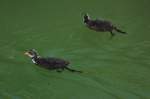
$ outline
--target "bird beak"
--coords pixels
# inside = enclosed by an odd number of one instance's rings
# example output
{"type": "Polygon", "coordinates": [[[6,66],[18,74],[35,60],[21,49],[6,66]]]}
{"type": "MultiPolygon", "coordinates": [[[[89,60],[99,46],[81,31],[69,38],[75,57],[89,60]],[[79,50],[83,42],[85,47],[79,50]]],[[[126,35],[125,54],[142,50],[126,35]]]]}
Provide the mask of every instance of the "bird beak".
{"type": "Polygon", "coordinates": [[[23,54],[29,57],[32,58],[33,56],[27,52],[26,52],[23,54]]]}
{"type": "Polygon", "coordinates": [[[28,56],[29,54],[30,53],[26,52],[23,54],[28,56]]]}

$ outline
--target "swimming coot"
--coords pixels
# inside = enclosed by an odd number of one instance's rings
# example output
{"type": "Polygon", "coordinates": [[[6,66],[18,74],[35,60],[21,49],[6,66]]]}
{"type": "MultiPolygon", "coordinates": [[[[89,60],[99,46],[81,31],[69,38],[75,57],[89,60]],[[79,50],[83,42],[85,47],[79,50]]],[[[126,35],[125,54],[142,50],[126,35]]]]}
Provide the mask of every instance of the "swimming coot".
{"type": "Polygon", "coordinates": [[[80,72],[81,74],[81,71],[75,70],[68,67],[69,63],[69,62],[63,59],[56,58],[52,57],[43,57],[39,56],[39,55],[35,49],[32,49],[27,51],[26,50],[25,55],[26,55],[31,58],[32,62],[37,65],[44,68],[51,70],[55,70],[59,72],[64,71],[62,70],[66,69],[72,72],[80,72]]]}
{"type": "Polygon", "coordinates": [[[89,28],[96,31],[105,32],[110,32],[112,37],[113,36],[114,36],[113,30],[114,30],[120,33],[125,34],[127,33],[119,29],[115,26],[109,21],[105,20],[98,20],[100,19],[93,20],[90,18],[88,14],[84,14],[83,21],[84,19],[84,22],[88,28],[89,28]]]}

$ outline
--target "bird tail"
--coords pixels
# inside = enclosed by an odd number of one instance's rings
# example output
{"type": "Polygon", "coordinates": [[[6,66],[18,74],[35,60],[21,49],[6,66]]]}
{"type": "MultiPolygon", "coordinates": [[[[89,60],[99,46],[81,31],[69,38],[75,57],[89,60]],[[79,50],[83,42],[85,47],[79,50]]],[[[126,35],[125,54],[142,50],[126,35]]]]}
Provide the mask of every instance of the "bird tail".
{"type": "Polygon", "coordinates": [[[121,30],[116,27],[113,28],[118,32],[123,34],[127,34],[127,33],[121,30]]]}
{"type": "Polygon", "coordinates": [[[82,71],[75,70],[67,67],[64,68],[72,72],[75,72],[82,73],[82,71]]]}

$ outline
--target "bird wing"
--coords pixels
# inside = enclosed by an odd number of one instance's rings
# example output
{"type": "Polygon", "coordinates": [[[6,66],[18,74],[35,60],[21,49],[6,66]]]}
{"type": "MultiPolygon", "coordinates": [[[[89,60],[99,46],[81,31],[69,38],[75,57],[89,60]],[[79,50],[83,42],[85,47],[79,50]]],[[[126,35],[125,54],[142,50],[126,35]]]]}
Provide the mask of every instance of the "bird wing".
{"type": "Polygon", "coordinates": [[[46,58],[46,61],[53,64],[57,64],[64,65],[62,64],[66,65],[64,64],[69,64],[69,62],[63,59],[51,57],[47,57],[49,58],[46,58]]]}

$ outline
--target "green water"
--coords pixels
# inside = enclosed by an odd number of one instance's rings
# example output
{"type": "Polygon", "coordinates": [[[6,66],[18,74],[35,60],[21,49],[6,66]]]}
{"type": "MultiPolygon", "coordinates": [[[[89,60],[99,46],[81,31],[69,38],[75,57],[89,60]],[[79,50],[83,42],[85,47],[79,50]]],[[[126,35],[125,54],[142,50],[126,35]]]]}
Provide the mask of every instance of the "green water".
{"type": "Polygon", "coordinates": [[[149,8],[150,0],[23,0],[0,0],[0,73],[0,99],[150,99],[150,31],[150,22],[149,24],[150,17],[149,8]],[[34,65],[29,58],[23,55],[24,51],[31,48],[35,48],[43,56],[52,56],[66,59],[70,61],[71,63],[70,67],[84,71],[82,74],[72,73],[68,71],[64,71],[63,73],[58,73],[55,71],[49,71],[34,65]],[[106,32],[106,33],[92,31],[85,27],[83,23],[82,24],[81,12],[88,12],[92,18],[102,18],[110,20],[120,28],[128,33],[127,35],[117,34],[114,38],[110,40],[110,34],[106,32]]]}

